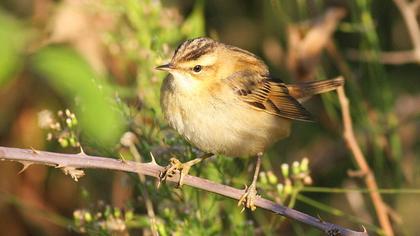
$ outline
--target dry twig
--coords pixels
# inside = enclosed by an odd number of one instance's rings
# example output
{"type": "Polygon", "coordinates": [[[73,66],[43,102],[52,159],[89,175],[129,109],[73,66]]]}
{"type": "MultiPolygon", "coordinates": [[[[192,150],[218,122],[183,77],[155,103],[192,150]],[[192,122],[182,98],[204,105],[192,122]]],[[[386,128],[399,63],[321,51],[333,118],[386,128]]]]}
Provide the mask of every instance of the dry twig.
{"type": "Polygon", "coordinates": [[[342,110],[342,115],[344,130],[343,136],[346,143],[353,155],[361,173],[363,173],[364,180],[366,185],[369,190],[370,196],[372,200],[379,222],[383,230],[386,235],[390,236],[394,235],[387,211],[387,208],[378,190],[378,187],[374,176],[356,140],[353,130],[352,122],[349,107],[349,103],[344,91],[344,87],[339,87],[337,91],[340,103],[342,110]]]}
{"type": "MultiPolygon", "coordinates": [[[[149,219],[151,227],[151,231],[153,236],[159,236],[157,223],[155,214],[152,201],[151,202],[150,196],[147,189],[145,185],[146,181],[145,176],[138,172],[138,176],[141,184],[141,193],[143,196],[145,203],[145,205],[149,219]]],[[[143,162],[143,159],[136,147],[135,144],[138,140],[134,133],[130,132],[126,132],[122,137],[120,140],[120,142],[123,146],[128,147],[136,162],[143,162]]]]}
{"type": "MultiPolygon", "coordinates": [[[[394,2],[400,11],[403,18],[407,27],[408,32],[413,49],[406,51],[380,52],[377,59],[382,63],[387,64],[397,64],[416,63],[420,64],[420,26],[417,20],[417,16],[420,5],[420,0],[415,0],[411,2],[404,0],[394,0],[394,2]]],[[[348,58],[355,60],[360,60],[371,61],[376,59],[374,52],[360,52],[357,50],[352,49],[347,52],[348,58]]]]}
{"type": "MultiPolygon", "coordinates": [[[[90,168],[116,170],[131,172],[139,174],[146,175],[158,178],[159,173],[164,169],[153,161],[148,163],[139,163],[131,161],[124,161],[108,158],[93,156],[89,156],[85,154],[66,154],[38,151],[35,152],[29,149],[24,149],[4,147],[0,147],[0,160],[5,160],[53,166],[60,168],[66,167],[72,169],[80,171],[81,168],[90,168]]],[[[272,212],[317,228],[329,235],[355,236],[368,235],[366,231],[358,232],[330,223],[324,221],[293,209],[277,204],[274,202],[260,197],[255,200],[255,205],[261,208],[268,210],[272,212]]],[[[188,175],[184,180],[184,184],[200,189],[218,194],[234,199],[238,199],[243,195],[243,190],[216,183],[205,179],[188,175]]],[[[177,182],[179,175],[167,178],[168,181],[177,182]]]]}
{"type": "Polygon", "coordinates": [[[307,81],[312,79],[316,70],[316,66],[319,65],[319,61],[322,51],[330,40],[340,20],[346,16],[346,9],[338,7],[334,7],[327,10],[324,15],[315,20],[313,24],[305,35],[301,35],[297,26],[290,26],[288,32],[289,37],[288,42],[288,52],[287,61],[289,70],[294,73],[295,78],[299,81],[307,81]]]}

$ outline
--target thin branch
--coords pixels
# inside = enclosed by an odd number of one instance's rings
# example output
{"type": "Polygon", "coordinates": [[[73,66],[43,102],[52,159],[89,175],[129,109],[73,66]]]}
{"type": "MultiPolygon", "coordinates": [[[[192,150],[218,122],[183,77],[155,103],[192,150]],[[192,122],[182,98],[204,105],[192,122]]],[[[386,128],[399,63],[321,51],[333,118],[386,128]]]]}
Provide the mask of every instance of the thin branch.
{"type": "MultiPolygon", "coordinates": [[[[163,168],[153,161],[148,163],[139,163],[130,161],[126,161],[94,156],[89,156],[85,154],[66,154],[38,151],[27,149],[12,148],[6,147],[0,147],[0,160],[5,160],[53,166],[57,168],[80,170],[80,168],[90,168],[116,170],[151,176],[157,178],[163,168]]],[[[293,209],[277,204],[274,202],[260,197],[256,199],[255,204],[256,206],[314,227],[324,232],[328,235],[337,235],[350,236],[368,235],[366,231],[358,232],[330,223],[324,221],[293,209]]],[[[188,185],[192,187],[219,194],[234,199],[238,199],[243,195],[243,190],[216,183],[205,179],[188,175],[184,180],[184,185],[188,185]]],[[[176,175],[167,179],[169,181],[176,182],[180,176],[176,175]]]]}
{"type": "Polygon", "coordinates": [[[355,49],[349,49],[346,53],[347,58],[351,60],[365,61],[368,62],[372,61],[379,60],[380,63],[385,64],[398,65],[411,63],[415,62],[420,63],[420,56],[417,52],[413,50],[403,51],[399,51],[381,52],[376,56],[373,51],[371,52],[367,51],[361,52],[355,49]]]}
{"type": "Polygon", "coordinates": [[[411,63],[416,63],[420,64],[420,26],[417,20],[418,9],[420,5],[420,0],[417,0],[410,2],[406,0],[394,0],[395,5],[397,6],[403,18],[406,25],[410,40],[413,46],[413,49],[406,51],[379,52],[378,57],[370,52],[360,52],[354,49],[350,49],[347,53],[348,57],[353,60],[372,61],[378,59],[381,63],[386,64],[393,64],[395,65],[411,63]]]}
{"type": "Polygon", "coordinates": [[[342,116],[344,128],[344,139],[348,147],[352,153],[361,173],[363,173],[365,183],[368,189],[380,224],[385,234],[389,236],[393,236],[394,235],[388,215],[386,206],[379,192],[378,191],[378,187],[374,176],[356,140],[353,130],[352,120],[350,115],[349,102],[345,94],[343,87],[339,87],[337,91],[340,103],[342,110],[342,116]]]}
{"type": "Polygon", "coordinates": [[[398,7],[407,26],[408,32],[413,45],[414,49],[420,49],[420,30],[419,25],[416,18],[418,1],[413,3],[413,5],[409,2],[405,0],[394,0],[394,2],[397,6],[398,7]]]}
{"type": "Polygon", "coordinates": [[[346,9],[339,7],[331,7],[320,17],[315,20],[305,35],[302,35],[298,26],[291,25],[288,29],[288,52],[287,61],[289,70],[294,73],[294,76],[297,81],[306,81],[311,80],[315,73],[316,66],[319,65],[319,59],[322,52],[330,40],[340,20],[346,16],[346,9]]]}
{"type": "MultiPolygon", "coordinates": [[[[145,184],[146,180],[145,176],[139,173],[138,172],[139,179],[141,183],[141,194],[143,195],[147,212],[150,222],[152,235],[155,236],[159,236],[157,223],[152,201],[151,202],[150,196],[147,189],[145,184]]],[[[135,161],[138,162],[143,162],[143,159],[137,149],[134,143],[127,143],[130,151],[133,156],[135,161]]],[[[126,135],[133,135],[130,133],[126,133],[126,135]]]]}

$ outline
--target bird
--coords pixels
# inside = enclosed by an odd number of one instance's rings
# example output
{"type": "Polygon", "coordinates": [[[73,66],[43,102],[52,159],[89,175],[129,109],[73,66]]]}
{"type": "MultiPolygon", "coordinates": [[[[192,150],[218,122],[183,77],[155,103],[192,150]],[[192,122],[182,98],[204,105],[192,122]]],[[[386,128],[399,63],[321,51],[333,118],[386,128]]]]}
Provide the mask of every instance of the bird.
{"type": "Polygon", "coordinates": [[[180,174],[178,186],[182,186],[183,180],[192,166],[214,155],[221,155],[235,157],[256,157],[256,166],[251,184],[245,187],[244,192],[237,205],[256,210],[255,201],[258,196],[256,186],[263,155],[268,148],[278,141],[290,135],[292,121],[299,121],[310,122],[314,120],[311,115],[301,104],[313,95],[331,91],[344,84],[344,80],[340,77],[335,79],[291,84],[287,84],[273,77],[264,61],[254,54],[250,52],[237,47],[222,43],[207,37],[200,37],[187,40],[179,45],[169,63],[155,67],[159,70],[169,72],[161,86],[160,102],[164,117],[171,127],[175,130],[191,144],[203,152],[202,156],[184,163],[175,158],[171,158],[169,165],[159,174],[162,181],[178,172],[180,174]]]}

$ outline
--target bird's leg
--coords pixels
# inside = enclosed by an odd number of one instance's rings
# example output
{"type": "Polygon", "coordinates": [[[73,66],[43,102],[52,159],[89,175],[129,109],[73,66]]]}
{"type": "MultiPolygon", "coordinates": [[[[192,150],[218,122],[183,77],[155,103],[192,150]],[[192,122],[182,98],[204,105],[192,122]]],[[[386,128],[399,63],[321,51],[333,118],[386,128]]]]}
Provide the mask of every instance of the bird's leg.
{"type": "Polygon", "coordinates": [[[179,171],[180,176],[177,187],[181,187],[183,184],[183,180],[186,175],[188,175],[188,173],[191,167],[192,166],[214,155],[210,153],[206,153],[199,157],[184,163],[175,158],[171,158],[170,161],[169,165],[165,167],[164,171],[160,172],[159,177],[159,179],[160,183],[166,180],[168,176],[169,177],[171,177],[177,172],[175,171],[179,171]]]}
{"type": "Polygon", "coordinates": [[[258,153],[257,155],[257,159],[256,166],[252,182],[250,186],[246,186],[244,191],[246,192],[240,197],[238,204],[238,206],[243,205],[244,207],[242,211],[246,208],[250,208],[253,212],[256,208],[256,207],[254,203],[256,198],[258,195],[257,194],[256,185],[258,177],[261,164],[262,153],[258,153]]]}

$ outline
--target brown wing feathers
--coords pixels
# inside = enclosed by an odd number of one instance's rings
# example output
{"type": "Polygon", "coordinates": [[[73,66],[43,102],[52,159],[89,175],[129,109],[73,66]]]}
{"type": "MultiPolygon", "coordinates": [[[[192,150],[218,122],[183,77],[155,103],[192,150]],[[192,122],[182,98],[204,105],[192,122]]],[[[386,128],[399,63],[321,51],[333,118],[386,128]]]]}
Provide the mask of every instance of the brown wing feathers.
{"type": "Polygon", "coordinates": [[[282,117],[295,120],[308,121],[313,121],[309,112],[299,103],[315,94],[323,93],[334,89],[342,85],[344,82],[343,78],[339,78],[330,80],[320,81],[298,84],[293,84],[287,85],[281,82],[276,82],[267,77],[263,76],[251,71],[241,71],[243,72],[238,72],[227,78],[227,80],[231,86],[238,95],[240,99],[249,104],[254,108],[282,117]]]}
{"type": "Polygon", "coordinates": [[[344,85],[344,79],[341,77],[329,80],[315,81],[304,83],[296,84],[292,84],[286,85],[289,91],[290,95],[296,99],[303,101],[309,98],[314,95],[327,92],[335,89],[340,86],[344,85]]]}
{"type": "Polygon", "coordinates": [[[289,94],[288,89],[284,83],[271,81],[270,79],[248,71],[245,71],[240,73],[236,73],[228,78],[227,80],[241,100],[247,103],[256,109],[262,110],[271,114],[280,116],[286,118],[305,121],[312,121],[310,114],[300,103],[289,94]]]}
{"type": "Polygon", "coordinates": [[[310,113],[295,99],[289,95],[287,87],[283,83],[279,83],[271,81],[265,79],[260,82],[259,88],[253,90],[248,100],[250,104],[256,106],[261,109],[265,110],[266,112],[286,118],[297,120],[308,121],[312,121],[310,113]]]}

